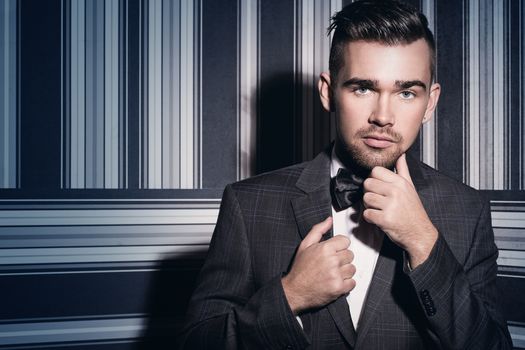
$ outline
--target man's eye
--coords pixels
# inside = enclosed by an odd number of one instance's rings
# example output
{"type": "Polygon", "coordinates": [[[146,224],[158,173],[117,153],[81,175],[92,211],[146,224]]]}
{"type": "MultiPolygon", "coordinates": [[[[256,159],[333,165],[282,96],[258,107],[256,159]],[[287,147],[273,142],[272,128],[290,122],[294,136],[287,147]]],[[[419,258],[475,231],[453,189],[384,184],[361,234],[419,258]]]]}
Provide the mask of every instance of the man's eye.
{"type": "Polygon", "coordinates": [[[401,98],[404,99],[409,100],[407,99],[412,99],[416,96],[415,93],[414,93],[410,91],[402,91],[401,94],[401,98]]]}
{"type": "Polygon", "coordinates": [[[354,91],[357,95],[366,95],[366,94],[370,93],[370,89],[362,87],[357,87],[359,88],[355,88],[354,91]]]}

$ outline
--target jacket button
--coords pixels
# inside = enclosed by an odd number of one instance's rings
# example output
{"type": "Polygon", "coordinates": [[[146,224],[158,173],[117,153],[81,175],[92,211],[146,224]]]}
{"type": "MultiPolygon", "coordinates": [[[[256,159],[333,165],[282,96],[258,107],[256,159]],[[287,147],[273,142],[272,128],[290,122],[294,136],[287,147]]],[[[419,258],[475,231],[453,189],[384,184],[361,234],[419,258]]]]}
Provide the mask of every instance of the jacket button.
{"type": "Polygon", "coordinates": [[[436,314],[436,310],[435,307],[428,307],[426,310],[427,315],[430,316],[434,316],[436,314]]]}
{"type": "Polygon", "coordinates": [[[433,316],[435,315],[437,310],[436,309],[431,296],[427,289],[425,289],[420,291],[420,297],[422,301],[425,311],[428,316],[433,316]]]}

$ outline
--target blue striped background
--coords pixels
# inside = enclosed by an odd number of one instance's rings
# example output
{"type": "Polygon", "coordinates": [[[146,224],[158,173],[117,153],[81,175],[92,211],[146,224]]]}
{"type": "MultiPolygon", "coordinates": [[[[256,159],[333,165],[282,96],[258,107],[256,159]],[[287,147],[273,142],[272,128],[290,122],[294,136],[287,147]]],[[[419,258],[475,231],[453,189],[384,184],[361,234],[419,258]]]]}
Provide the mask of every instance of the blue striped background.
{"type": "MultiPolygon", "coordinates": [[[[0,0],[0,349],[157,349],[173,347],[186,305],[212,233],[225,183],[313,157],[334,134],[334,126],[317,101],[316,82],[318,74],[327,68],[328,39],[325,34],[329,16],[349,0],[0,0]]],[[[444,89],[434,123],[426,124],[412,152],[431,165],[483,191],[491,199],[494,231],[500,252],[498,282],[503,294],[501,301],[516,348],[525,348],[525,303],[521,296],[525,289],[525,177],[523,109],[525,98],[523,85],[525,8],[520,0],[466,0],[458,1],[410,0],[425,12],[436,35],[438,50],[437,78],[444,89]]]]}
{"type": "Polygon", "coordinates": [[[17,78],[16,74],[17,70],[17,41],[16,8],[16,0],[3,0],[0,4],[0,171],[0,188],[17,188],[17,102],[16,98],[17,86],[17,78]]]}

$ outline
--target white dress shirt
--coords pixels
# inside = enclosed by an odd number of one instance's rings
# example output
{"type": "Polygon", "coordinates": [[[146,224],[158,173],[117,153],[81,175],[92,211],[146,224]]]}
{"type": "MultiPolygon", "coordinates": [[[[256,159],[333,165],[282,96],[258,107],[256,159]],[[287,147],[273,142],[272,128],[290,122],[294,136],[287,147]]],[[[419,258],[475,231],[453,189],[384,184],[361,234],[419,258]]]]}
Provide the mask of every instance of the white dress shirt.
{"type": "MultiPolygon", "coordinates": [[[[354,254],[354,259],[352,263],[356,268],[356,272],[353,278],[356,283],[355,288],[348,294],[347,298],[354,327],[357,330],[362,309],[365,302],[381,246],[383,241],[384,233],[375,226],[366,222],[362,217],[363,207],[361,203],[359,203],[337,213],[332,205],[333,227],[333,231],[334,235],[343,235],[348,237],[351,241],[349,248],[354,254]]],[[[331,177],[335,177],[339,168],[344,168],[344,166],[332,150],[331,171],[331,177]]]]}

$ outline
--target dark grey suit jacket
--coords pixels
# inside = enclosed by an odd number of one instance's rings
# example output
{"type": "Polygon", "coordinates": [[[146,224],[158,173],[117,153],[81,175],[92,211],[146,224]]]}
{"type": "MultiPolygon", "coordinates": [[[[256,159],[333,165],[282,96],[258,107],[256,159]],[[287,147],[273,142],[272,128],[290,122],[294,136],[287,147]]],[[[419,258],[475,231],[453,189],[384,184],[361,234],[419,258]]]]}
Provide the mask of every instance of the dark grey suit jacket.
{"type": "Polygon", "coordinates": [[[331,202],[329,190],[329,152],[325,151],[311,161],[251,178],[226,187],[217,224],[206,260],[188,308],[186,327],[181,335],[181,347],[191,349],[223,348],[228,349],[389,349],[507,349],[512,347],[506,324],[498,309],[496,285],[497,255],[490,219],[490,207],[476,191],[437,172],[424,164],[409,158],[408,163],[412,178],[427,213],[439,232],[439,238],[428,260],[413,271],[408,271],[403,251],[385,237],[357,331],[353,329],[348,305],[344,296],[325,307],[305,312],[301,317],[303,330],[289,308],[280,280],[290,267],[298,245],[313,225],[331,215],[331,202]]]}

